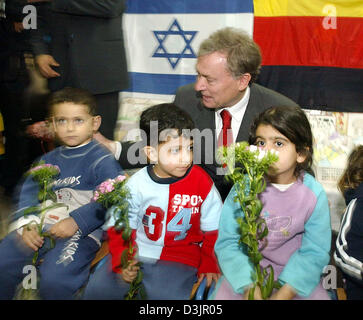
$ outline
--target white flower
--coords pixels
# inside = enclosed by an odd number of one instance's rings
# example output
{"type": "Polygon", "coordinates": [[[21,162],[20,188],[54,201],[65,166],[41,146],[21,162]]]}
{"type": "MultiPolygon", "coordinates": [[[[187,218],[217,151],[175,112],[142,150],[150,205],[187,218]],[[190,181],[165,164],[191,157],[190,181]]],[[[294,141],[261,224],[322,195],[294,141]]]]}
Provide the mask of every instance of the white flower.
{"type": "Polygon", "coordinates": [[[257,146],[253,145],[249,145],[251,146],[249,148],[251,152],[256,152],[258,150],[257,146]]]}
{"type": "Polygon", "coordinates": [[[268,151],[272,154],[278,155],[280,153],[276,150],[272,149],[268,151]]]}
{"type": "Polygon", "coordinates": [[[258,155],[257,160],[261,161],[267,154],[265,151],[261,150],[260,150],[258,155]]]}

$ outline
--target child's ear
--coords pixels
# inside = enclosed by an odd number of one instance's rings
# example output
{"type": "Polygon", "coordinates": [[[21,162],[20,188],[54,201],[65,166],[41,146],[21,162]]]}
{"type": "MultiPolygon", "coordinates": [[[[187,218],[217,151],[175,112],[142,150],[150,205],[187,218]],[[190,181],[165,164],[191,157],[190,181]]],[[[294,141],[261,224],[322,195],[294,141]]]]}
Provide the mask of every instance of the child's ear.
{"type": "Polygon", "coordinates": [[[102,120],[101,116],[97,115],[98,116],[93,116],[93,130],[94,132],[98,131],[99,128],[101,124],[102,120]]]}
{"type": "Polygon", "coordinates": [[[57,132],[56,127],[55,121],[54,117],[51,117],[48,121],[48,123],[51,122],[51,126],[48,127],[52,127],[52,128],[55,134],[57,132]]]}
{"type": "Polygon", "coordinates": [[[150,146],[145,146],[143,149],[144,152],[146,156],[151,163],[157,163],[158,161],[157,151],[154,147],[150,146]]]}
{"type": "Polygon", "coordinates": [[[306,160],[308,152],[309,152],[309,147],[307,147],[305,148],[301,151],[297,153],[297,163],[302,163],[306,160]]]}

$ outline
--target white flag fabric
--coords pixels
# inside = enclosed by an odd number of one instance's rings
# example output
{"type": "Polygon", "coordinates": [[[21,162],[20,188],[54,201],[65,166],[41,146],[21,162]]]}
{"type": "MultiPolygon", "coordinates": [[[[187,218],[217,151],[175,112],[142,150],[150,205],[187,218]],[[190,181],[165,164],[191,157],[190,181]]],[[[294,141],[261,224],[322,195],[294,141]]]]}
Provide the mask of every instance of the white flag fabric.
{"type": "Polygon", "coordinates": [[[121,106],[118,118],[118,128],[115,135],[118,140],[138,140],[138,131],[132,130],[138,127],[138,122],[141,112],[152,105],[165,102],[172,102],[177,88],[183,85],[194,82],[196,78],[195,66],[197,53],[200,43],[216,30],[229,26],[243,29],[253,37],[253,0],[128,0],[123,26],[127,55],[130,84],[129,88],[121,93],[121,106]]]}
{"type": "Polygon", "coordinates": [[[201,42],[213,32],[221,28],[229,26],[244,29],[252,36],[253,28],[253,0],[247,0],[156,0],[129,0],[124,20],[125,38],[128,55],[128,65],[131,81],[131,85],[127,91],[134,92],[167,95],[174,95],[177,88],[182,85],[195,81],[195,67],[197,50],[201,42]]]}

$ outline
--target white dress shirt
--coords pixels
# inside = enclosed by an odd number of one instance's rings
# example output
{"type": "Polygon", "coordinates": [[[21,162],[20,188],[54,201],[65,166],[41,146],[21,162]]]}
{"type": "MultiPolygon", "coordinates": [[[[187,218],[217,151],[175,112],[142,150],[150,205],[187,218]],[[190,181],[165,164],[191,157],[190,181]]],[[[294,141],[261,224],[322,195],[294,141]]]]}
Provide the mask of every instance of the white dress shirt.
{"type": "Polygon", "coordinates": [[[249,86],[248,86],[242,99],[236,104],[230,107],[226,108],[222,108],[215,112],[216,137],[218,137],[223,127],[222,122],[221,112],[225,109],[228,110],[232,117],[231,126],[233,137],[233,142],[236,142],[237,137],[243,117],[244,116],[249,99],[250,94],[250,90],[249,86]]]}

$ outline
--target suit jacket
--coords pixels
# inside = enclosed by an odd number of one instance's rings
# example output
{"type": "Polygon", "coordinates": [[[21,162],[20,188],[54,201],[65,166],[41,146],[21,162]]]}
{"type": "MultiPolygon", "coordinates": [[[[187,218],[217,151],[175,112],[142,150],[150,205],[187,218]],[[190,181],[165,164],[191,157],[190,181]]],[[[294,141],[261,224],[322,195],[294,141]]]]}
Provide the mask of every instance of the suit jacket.
{"type": "MultiPolygon", "coordinates": [[[[225,176],[218,174],[217,170],[220,166],[215,157],[216,144],[215,123],[215,109],[210,109],[203,106],[198,93],[194,89],[194,83],[180,87],[177,91],[174,102],[178,106],[190,114],[193,120],[196,128],[202,131],[205,129],[212,129],[213,139],[209,143],[205,143],[205,140],[198,141],[194,140],[194,155],[199,155],[194,157],[195,163],[200,165],[211,177],[220,193],[223,200],[225,199],[231,189],[232,185],[225,180],[225,176]],[[200,156],[200,159],[196,159],[200,156]]],[[[248,103],[237,137],[236,142],[248,141],[250,127],[254,118],[264,110],[272,106],[282,105],[297,106],[297,104],[288,98],[272,90],[253,83],[250,87],[250,97],[248,103]]],[[[142,143],[138,149],[136,145],[128,142],[122,143],[122,152],[119,160],[123,169],[140,167],[140,165],[134,166],[130,166],[128,155],[129,148],[133,146],[134,150],[141,149],[142,143]]],[[[135,153],[137,157],[141,158],[139,154],[135,153]]]]}
{"type": "Polygon", "coordinates": [[[125,0],[116,0],[102,1],[102,5],[97,0],[53,0],[49,3],[42,3],[38,5],[37,16],[37,29],[33,30],[31,39],[34,55],[50,54],[61,66],[53,68],[62,76],[49,79],[49,88],[53,91],[58,90],[66,86],[78,86],[88,90],[94,94],[108,93],[122,90],[128,87],[128,79],[127,66],[122,28],[122,16],[125,9],[125,0]]]}
{"type": "MultiPolygon", "coordinates": [[[[257,84],[252,84],[250,87],[250,95],[246,110],[235,142],[248,141],[249,135],[250,127],[255,117],[269,107],[280,105],[297,106],[297,104],[288,98],[272,90],[257,84]]],[[[174,102],[175,104],[190,114],[196,126],[200,131],[208,128],[213,130],[214,137],[216,137],[215,130],[215,109],[210,109],[203,106],[197,92],[194,89],[194,84],[189,84],[178,88],[174,102]]],[[[209,143],[206,145],[203,139],[200,144],[195,144],[194,148],[196,153],[200,152],[201,156],[201,165],[212,178],[224,201],[228,194],[232,185],[225,180],[225,176],[217,173],[217,168],[221,166],[216,160],[215,154],[216,146],[216,139],[213,139],[213,143],[209,143]],[[213,162],[209,160],[212,156],[213,162]]]]}

